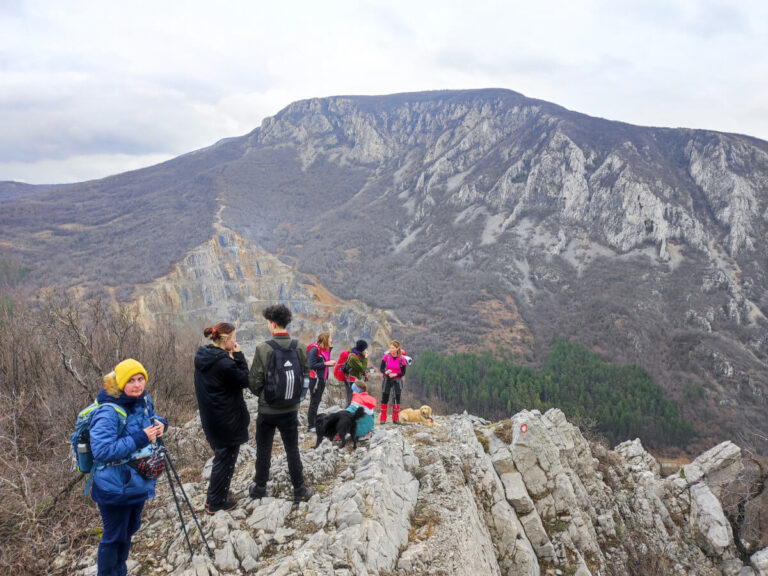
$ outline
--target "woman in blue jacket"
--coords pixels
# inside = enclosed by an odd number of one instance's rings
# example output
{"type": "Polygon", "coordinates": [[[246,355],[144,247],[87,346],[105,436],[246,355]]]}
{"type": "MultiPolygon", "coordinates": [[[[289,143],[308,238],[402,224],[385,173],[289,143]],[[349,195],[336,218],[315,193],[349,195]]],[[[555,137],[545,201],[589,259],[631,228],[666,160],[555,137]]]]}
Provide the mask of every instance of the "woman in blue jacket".
{"type": "Polygon", "coordinates": [[[142,510],[147,499],[154,497],[155,479],[145,479],[128,462],[152,454],[152,443],[162,435],[168,423],[155,414],[149,397],[146,392],[147,372],[137,360],[128,359],[119,363],[111,373],[104,377],[104,386],[97,398],[100,407],[95,412],[90,425],[90,441],[94,459],[93,484],[91,496],[98,505],[104,526],[103,533],[98,549],[98,576],[125,576],[127,572],[126,562],[129,554],[132,536],[140,527],[142,510]]]}

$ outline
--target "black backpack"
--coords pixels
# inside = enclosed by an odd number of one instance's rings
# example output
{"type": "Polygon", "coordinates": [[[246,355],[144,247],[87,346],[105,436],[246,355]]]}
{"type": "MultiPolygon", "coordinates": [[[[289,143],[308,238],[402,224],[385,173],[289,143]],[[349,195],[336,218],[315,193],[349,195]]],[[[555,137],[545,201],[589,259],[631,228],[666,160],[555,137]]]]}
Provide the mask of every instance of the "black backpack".
{"type": "Polygon", "coordinates": [[[273,351],[267,370],[266,381],[263,392],[265,401],[270,407],[283,408],[295,405],[301,401],[303,389],[303,370],[297,349],[298,340],[293,339],[289,348],[284,348],[272,340],[267,341],[273,351]]]}

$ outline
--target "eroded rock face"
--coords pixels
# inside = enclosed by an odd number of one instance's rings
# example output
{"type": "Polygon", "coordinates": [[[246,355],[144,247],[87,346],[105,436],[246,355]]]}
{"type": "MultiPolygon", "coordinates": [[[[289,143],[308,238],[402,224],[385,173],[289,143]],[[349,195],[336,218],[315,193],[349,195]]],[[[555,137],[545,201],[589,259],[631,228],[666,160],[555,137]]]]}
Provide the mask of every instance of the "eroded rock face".
{"type": "Polygon", "coordinates": [[[682,471],[685,478],[689,485],[702,482],[706,485],[718,499],[722,497],[723,490],[735,481],[744,468],[741,457],[741,449],[731,442],[727,441],[716,446],[697,457],[691,464],[683,466],[682,471]]]}
{"type": "Polygon", "coordinates": [[[384,313],[356,301],[347,302],[336,297],[315,279],[297,272],[273,255],[261,249],[223,225],[216,224],[217,234],[189,254],[167,275],[144,287],[135,303],[140,318],[149,326],[166,316],[200,330],[217,318],[236,324],[238,331],[238,340],[247,356],[251,356],[257,343],[267,337],[266,325],[261,313],[266,306],[278,302],[288,301],[294,316],[290,326],[292,334],[307,343],[314,341],[318,334],[334,326],[334,338],[341,343],[363,338],[383,349],[388,346],[390,329],[384,313]]]}
{"type": "MultiPolygon", "coordinates": [[[[766,550],[753,554],[750,567],[737,557],[732,532],[716,493],[727,470],[735,471],[740,454],[730,445],[717,446],[693,462],[690,469],[703,473],[660,478],[658,465],[637,440],[620,444],[615,451],[589,443],[557,408],[544,413],[524,410],[505,422],[489,423],[467,415],[437,416],[439,427],[377,425],[370,441],[361,443],[356,451],[324,441],[317,450],[302,423],[300,438],[306,480],[317,491],[309,502],[294,506],[291,501],[292,490],[280,442],[275,444],[267,498],[252,501],[246,493],[253,474],[254,449],[243,446],[231,490],[240,503],[235,510],[209,516],[202,512],[207,484],[207,465],[199,479],[184,485],[214,553],[208,558],[197,530],[188,522],[195,558],[191,561],[167,484],[160,481],[157,498],[146,506],[143,527],[135,538],[132,559],[137,573],[196,575],[275,574],[356,575],[489,574],[527,576],[562,573],[586,575],[643,573],[698,576],[766,574],[766,550]]],[[[167,440],[181,452],[201,455],[199,421],[193,420],[167,440]]],[[[255,412],[257,404],[250,398],[248,407],[255,412]]]]}

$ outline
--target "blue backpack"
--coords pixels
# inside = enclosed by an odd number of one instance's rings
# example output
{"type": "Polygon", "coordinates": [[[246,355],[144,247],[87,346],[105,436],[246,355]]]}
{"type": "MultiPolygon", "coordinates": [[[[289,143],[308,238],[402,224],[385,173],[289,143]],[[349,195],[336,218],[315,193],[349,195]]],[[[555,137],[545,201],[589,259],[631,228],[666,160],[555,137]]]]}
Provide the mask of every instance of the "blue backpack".
{"type": "Polygon", "coordinates": [[[127,423],[127,414],[124,409],[115,404],[109,403],[100,404],[95,400],[93,403],[81,411],[78,415],[75,426],[75,430],[70,437],[78,471],[84,474],[88,474],[92,471],[94,460],[90,444],[90,427],[92,418],[97,409],[102,406],[109,406],[113,408],[120,417],[118,425],[118,436],[122,433],[127,423]]]}

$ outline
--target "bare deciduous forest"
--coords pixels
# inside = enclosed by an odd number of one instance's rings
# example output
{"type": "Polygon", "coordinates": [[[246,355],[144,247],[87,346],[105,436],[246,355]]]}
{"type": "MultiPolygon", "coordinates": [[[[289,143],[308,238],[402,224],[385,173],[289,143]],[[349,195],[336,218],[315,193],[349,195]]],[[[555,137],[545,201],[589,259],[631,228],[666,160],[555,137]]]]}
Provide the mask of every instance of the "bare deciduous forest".
{"type": "Polygon", "coordinates": [[[133,314],[126,308],[109,309],[102,300],[76,301],[60,294],[50,293],[30,306],[21,295],[0,297],[0,467],[0,569],[1,573],[48,574],[69,573],[70,566],[57,566],[55,560],[61,551],[95,546],[100,536],[101,524],[97,507],[83,492],[85,478],[75,470],[69,440],[78,412],[93,401],[102,385],[102,377],[124,358],[133,357],[141,361],[150,375],[148,389],[159,412],[173,424],[185,423],[197,410],[193,385],[193,361],[197,340],[195,336],[178,333],[168,326],[156,326],[150,335],[141,331],[133,314]]]}

